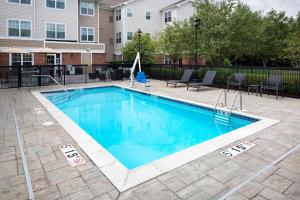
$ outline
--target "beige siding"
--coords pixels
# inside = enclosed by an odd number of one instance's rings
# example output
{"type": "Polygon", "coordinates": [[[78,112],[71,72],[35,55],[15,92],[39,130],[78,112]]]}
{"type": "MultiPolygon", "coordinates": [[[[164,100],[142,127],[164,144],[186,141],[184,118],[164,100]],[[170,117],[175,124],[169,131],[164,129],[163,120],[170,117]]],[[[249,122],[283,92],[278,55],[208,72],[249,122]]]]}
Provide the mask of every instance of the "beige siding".
{"type": "MultiPolygon", "coordinates": [[[[8,3],[8,1],[6,0],[0,0],[0,37],[7,37],[7,20],[10,19],[16,19],[31,20],[33,25],[33,14],[34,9],[33,5],[25,5],[12,3],[8,3]]],[[[31,34],[32,36],[34,35],[32,34],[31,34]]]]}
{"type": "Polygon", "coordinates": [[[65,49],[82,50],[88,50],[86,49],[102,51],[103,54],[105,49],[105,48],[104,44],[99,44],[81,43],[77,43],[59,42],[46,42],[46,46],[50,48],[57,49],[65,49]]]}
{"type": "Polygon", "coordinates": [[[7,39],[0,39],[0,47],[8,47],[15,46],[19,47],[34,48],[42,48],[44,45],[44,41],[32,40],[23,40],[19,39],[21,40],[7,39]]]}
{"type": "Polygon", "coordinates": [[[65,40],[72,40],[77,41],[78,37],[78,33],[77,29],[78,23],[78,4],[73,2],[75,1],[73,0],[65,0],[65,10],[59,9],[47,8],[45,4],[46,0],[36,0],[36,38],[39,39],[45,39],[46,37],[46,33],[45,35],[46,29],[46,22],[53,23],[60,23],[65,24],[66,32],[66,36],[65,40]]]}
{"type": "Polygon", "coordinates": [[[99,29],[98,25],[99,13],[98,5],[97,1],[94,1],[94,16],[90,16],[80,15],[80,0],[78,2],[78,14],[79,18],[78,35],[78,41],[80,41],[80,27],[90,27],[94,28],[95,32],[95,43],[96,43],[100,42],[98,40],[99,37],[98,36],[99,29]]]}
{"type": "Polygon", "coordinates": [[[114,30],[114,23],[112,22],[110,22],[110,17],[113,17],[114,15],[114,11],[100,8],[99,11],[99,42],[104,43],[105,43],[106,60],[108,61],[113,60],[114,42],[114,34],[113,36],[114,30]],[[112,43],[110,43],[110,40],[112,40],[112,43]]]}

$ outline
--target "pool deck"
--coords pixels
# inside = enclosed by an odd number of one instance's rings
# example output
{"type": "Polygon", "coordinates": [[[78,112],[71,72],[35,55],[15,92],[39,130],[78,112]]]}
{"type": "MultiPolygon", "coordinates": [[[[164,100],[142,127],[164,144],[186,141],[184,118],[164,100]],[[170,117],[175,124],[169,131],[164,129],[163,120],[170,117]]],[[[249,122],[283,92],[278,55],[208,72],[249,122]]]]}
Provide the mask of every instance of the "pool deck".
{"type": "MultiPolygon", "coordinates": [[[[262,99],[258,96],[243,94],[243,104],[248,113],[279,120],[278,124],[243,139],[148,181],[124,192],[120,193],[85,154],[71,137],[56,121],[47,111],[43,114],[37,114],[34,108],[42,106],[27,88],[17,89],[0,90],[0,199],[28,199],[27,189],[11,106],[10,95],[13,100],[25,152],[34,193],[36,199],[89,199],[106,200],[119,199],[142,200],[193,199],[202,200],[219,198],[243,182],[300,143],[300,99],[285,98],[276,100],[274,96],[264,95],[262,99]],[[58,147],[71,143],[87,163],[72,168],[58,147]],[[245,140],[252,141],[257,146],[235,157],[230,159],[220,154],[221,151],[245,140]],[[42,123],[49,121],[55,122],[52,126],[43,126],[42,123]]],[[[290,154],[273,167],[256,177],[228,198],[234,200],[253,199],[257,200],[270,199],[287,199],[296,200],[300,199],[300,148],[290,154]]],[[[168,96],[206,104],[214,105],[219,92],[217,88],[204,89],[199,92],[194,90],[186,91],[185,87],[167,88],[165,82],[152,80],[151,83],[153,91],[168,96]]],[[[128,81],[122,82],[98,83],[65,86],[67,87],[107,85],[115,84],[128,86],[128,81]]],[[[230,91],[228,103],[232,101],[234,91],[230,91]]],[[[58,87],[50,86],[41,89],[52,89],[58,87]]],[[[134,87],[143,89],[140,85],[134,87]]],[[[40,90],[40,87],[32,90],[40,90]]]]}

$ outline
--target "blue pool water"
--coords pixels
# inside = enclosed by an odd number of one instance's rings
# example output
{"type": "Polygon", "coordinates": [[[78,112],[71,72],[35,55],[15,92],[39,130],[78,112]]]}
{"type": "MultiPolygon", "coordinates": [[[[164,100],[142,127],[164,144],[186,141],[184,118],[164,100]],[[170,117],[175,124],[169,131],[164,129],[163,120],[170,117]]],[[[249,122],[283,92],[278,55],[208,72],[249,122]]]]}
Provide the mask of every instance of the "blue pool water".
{"type": "Polygon", "coordinates": [[[132,169],[171,154],[216,137],[254,122],[255,120],[243,117],[232,116],[229,123],[220,123],[215,121],[215,113],[213,110],[178,102],[163,98],[116,87],[106,87],[102,88],[97,88],[83,89],[79,91],[70,91],[72,94],[70,99],[62,101],[57,98],[66,94],[59,92],[44,93],[45,96],[107,150],[127,168],[132,169]]]}

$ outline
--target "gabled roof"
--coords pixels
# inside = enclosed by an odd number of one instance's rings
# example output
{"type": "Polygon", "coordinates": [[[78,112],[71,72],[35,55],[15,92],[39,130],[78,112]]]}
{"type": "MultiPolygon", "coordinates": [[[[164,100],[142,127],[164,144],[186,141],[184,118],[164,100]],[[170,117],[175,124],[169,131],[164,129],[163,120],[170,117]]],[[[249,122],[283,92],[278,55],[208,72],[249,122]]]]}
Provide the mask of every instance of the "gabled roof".
{"type": "Polygon", "coordinates": [[[195,0],[180,0],[176,2],[161,9],[160,10],[160,11],[164,11],[175,7],[179,7],[185,4],[186,3],[191,2],[195,2],[195,0]]]}

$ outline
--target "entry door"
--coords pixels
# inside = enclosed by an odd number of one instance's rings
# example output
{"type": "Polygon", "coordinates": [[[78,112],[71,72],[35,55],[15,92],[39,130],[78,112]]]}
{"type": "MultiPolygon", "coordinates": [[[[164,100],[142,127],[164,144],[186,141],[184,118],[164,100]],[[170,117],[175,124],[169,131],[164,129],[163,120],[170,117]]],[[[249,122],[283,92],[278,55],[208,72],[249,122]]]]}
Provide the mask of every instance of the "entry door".
{"type": "Polygon", "coordinates": [[[56,65],[56,54],[47,54],[47,63],[45,64],[50,65],[56,65]]]}

